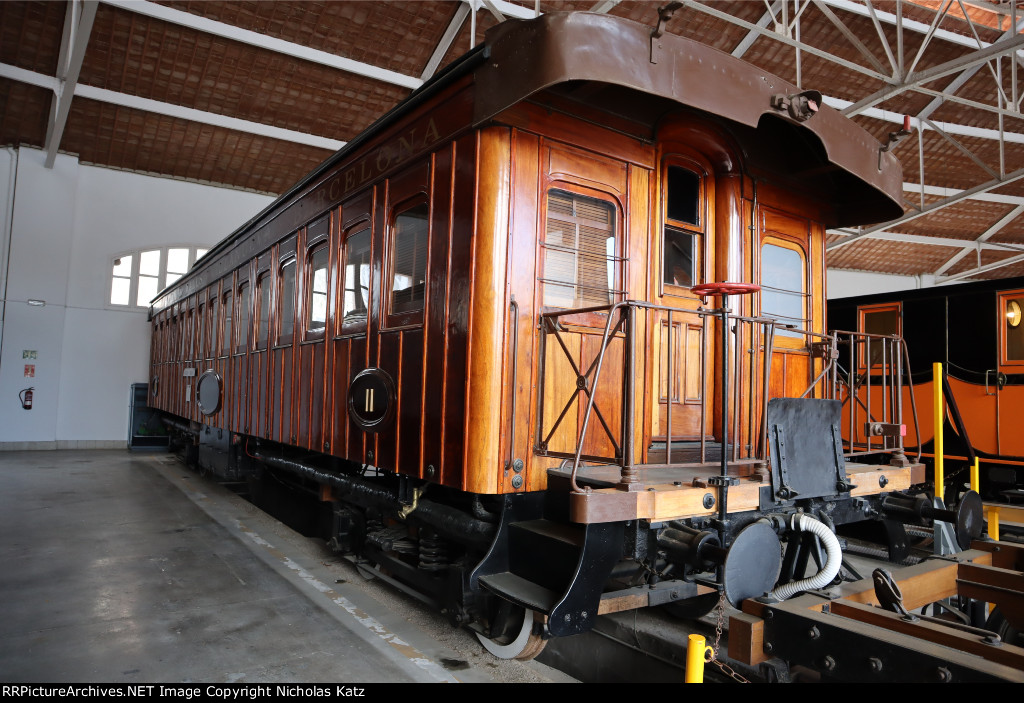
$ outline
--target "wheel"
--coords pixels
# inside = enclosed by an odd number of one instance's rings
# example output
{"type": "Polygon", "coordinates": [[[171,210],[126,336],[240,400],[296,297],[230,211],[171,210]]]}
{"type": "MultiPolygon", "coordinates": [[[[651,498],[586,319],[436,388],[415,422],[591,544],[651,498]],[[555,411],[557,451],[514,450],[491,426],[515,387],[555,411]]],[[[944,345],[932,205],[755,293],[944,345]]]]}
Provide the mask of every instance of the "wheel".
{"type": "Polygon", "coordinates": [[[503,659],[532,660],[544,649],[546,642],[539,633],[539,627],[535,628],[535,623],[540,625],[540,617],[532,610],[517,607],[510,620],[509,624],[504,635],[494,638],[490,638],[478,632],[476,636],[488,652],[497,657],[503,659]]]}
{"type": "Polygon", "coordinates": [[[989,616],[985,624],[985,629],[992,631],[999,635],[1001,640],[1006,643],[1019,646],[1024,646],[1024,632],[1013,627],[1000,610],[999,608],[995,608],[989,616]]]}
{"type": "Polygon", "coordinates": [[[679,601],[666,604],[662,607],[665,612],[678,619],[687,620],[693,620],[698,619],[713,611],[719,601],[719,593],[708,593],[679,601]]]}

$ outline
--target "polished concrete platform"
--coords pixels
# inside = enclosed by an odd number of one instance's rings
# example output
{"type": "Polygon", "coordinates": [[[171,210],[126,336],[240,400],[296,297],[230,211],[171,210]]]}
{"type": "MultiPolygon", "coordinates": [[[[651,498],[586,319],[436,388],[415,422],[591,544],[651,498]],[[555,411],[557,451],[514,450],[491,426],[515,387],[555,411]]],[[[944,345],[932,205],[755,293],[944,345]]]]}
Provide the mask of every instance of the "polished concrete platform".
{"type": "Polygon", "coordinates": [[[198,476],[172,456],[107,450],[0,452],[0,682],[101,682],[124,683],[178,682],[285,683],[567,682],[575,680],[538,662],[498,661],[485,652],[473,636],[376,581],[366,581],[353,566],[277,522],[226,489],[198,476]]]}

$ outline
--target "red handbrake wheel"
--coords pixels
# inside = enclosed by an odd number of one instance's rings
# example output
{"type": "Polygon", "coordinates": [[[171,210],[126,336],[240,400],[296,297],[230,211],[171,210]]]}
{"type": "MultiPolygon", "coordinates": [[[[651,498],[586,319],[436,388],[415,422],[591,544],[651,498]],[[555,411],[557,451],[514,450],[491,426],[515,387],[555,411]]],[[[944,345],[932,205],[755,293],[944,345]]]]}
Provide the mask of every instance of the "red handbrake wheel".
{"type": "Polygon", "coordinates": [[[726,282],[713,282],[698,285],[691,287],[691,292],[701,297],[705,297],[711,295],[725,295],[748,294],[756,292],[761,289],[759,285],[748,283],[726,282]]]}

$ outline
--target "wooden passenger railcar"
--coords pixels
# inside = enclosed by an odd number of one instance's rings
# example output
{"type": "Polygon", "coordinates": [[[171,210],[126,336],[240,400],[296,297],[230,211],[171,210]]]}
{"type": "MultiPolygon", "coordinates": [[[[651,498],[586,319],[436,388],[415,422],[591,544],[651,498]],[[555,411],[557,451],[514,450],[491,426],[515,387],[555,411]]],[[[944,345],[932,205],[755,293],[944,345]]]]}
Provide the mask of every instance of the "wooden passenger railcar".
{"type": "MultiPolygon", "coordinates": [[[[825,333],[824,228],[885,220],[900,214],[901,168],[868,133],[820,103],[820,97],[695,42],[609,16],[575,13],[500,24],[483,44],[422,88],[207,254],[190,274],[160,294],[152,309],[152,401],[186,439],[199,463],[228,478],[271,472],[313,489],[332,511],[332,542],[368,555],[396,580],[427,591],[458,620],[470,621],[490,639],[503,642],[504,618],[491,593],[545,619],[544,635],[583,632],[599,613],[709,594],[775,536],[737,539],[766,513],[827,510],[832,522],[860,519],[867,513],[833,508],[915,485],[921,469],[900,457],[884,468],[846,465],[830,420],[799,421],[799,407],[833,412],[826,375],[832,358],[825,333]],[[724,280],[760,286],[759,294],[705,297],[700,285],[724,280]],[[784,426],[793,438],[812,432],[811,459],[779,454],[784,426]],[[820,405],[796,404],[772,420],[768,400],[805,394],[820,405]],[[740,554],[722,572],[724,554],[740,554]]],[[[762,591],[780,578],[777,571],[729,591],[730,600],[762,591]]]]}

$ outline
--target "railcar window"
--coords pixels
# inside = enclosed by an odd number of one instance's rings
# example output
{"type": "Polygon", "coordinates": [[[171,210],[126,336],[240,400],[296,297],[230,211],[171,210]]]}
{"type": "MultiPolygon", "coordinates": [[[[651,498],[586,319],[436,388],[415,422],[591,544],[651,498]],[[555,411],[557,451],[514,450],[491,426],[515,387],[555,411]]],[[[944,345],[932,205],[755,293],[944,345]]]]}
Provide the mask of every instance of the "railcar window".
{"type": "Polygon", "coordinates": [[[262,273],[257,279],[256,285],[257,311],[256,327],[257,331],[256,342],[256,349],[265,349],[269,338],[270,306],[271,299],[270,288],[268,284],[269,276],[267,273],[262,273]]]}
{"type": "Polygon", "coordinates": [[[366,320],[369,303],[371,231],[368,227],[349,235],[345,242],[344,302],[343,309],[343,325],[366,320]]]}
{"type": "Polygon", "coordinates": [[[195,354],[196,358],[203,358],[205,355],[205,349],[207,330],[207,309],[205,305],[200,305],[198,308],[197,318],[198,336],[195,354]]]}
{"type": "Polygon", "coordinates": [[[685,287],[692,287],[697,281],[698,259],[701,236],[701,178],[695,171],[679,166],[669,165],[666,170],[665,201],[665,226],[663,234],[663,284],[685,287]]]}
{"type": "Polygon", "coordinates": [[[308,289],[306,321],[306,332],[307,338],[312,334],[323,333],[326,327],[328,294],[328,266],[329,250],[325,242],[313,250],[308,259],[308,289]]]}
{"type": "Polygon", "coordinates": [[[1003,305],[1002,310],[1004,321],[1005,356],[1006,362],[1024,362],[1024,318],[1024,294],[1018,293],[1002,296],[1003,305]]]}
{"type": "Polygon", "coordinates": [[[207,358],[211,358],[216,355],[217,345],[217,336],[219,327],[218,308],[218,300],[216,296],[210,298],[209,307],[209,327],[208,325],[209,334],[207,344],[204,352],[207,358]]]}
{"type": "Polygon", "coordinates": [[[689,169],[671,165],[667,167],[666,214],[668,219],[697,226],[700,225],[699,195],[700,191],[700,176],[689,169]]]}
{"type": "Polygon", "coordinates": [[[783,328],[784,324],[803,329],[808,329],[808,320],[806,314],[806,294],[804,290],[805,272],[804,258],[799,250],[766,242],[762,245],[761,258],[761,312],[763,316],[774,318],[778,321],[777,335],[794,337],[801,336],[794,332],[783,328]]]}
{"type": "Polygon", "coordinates": [[[391,313],[403,313],[423,310],[425,297],[429,226],[429,206],[425,203],[421,203],[397,214],[394,221],[393,234],[391,284],[391,313]]]}
{"type": "Polygon", "coordinates": [[[569,308],[600,306],[612,303],[621,291],[616,290],[617,248],[615,225],[616,208],[609,202],[560,190],[551,190],[548,194],[548,205],[545,232],[543,242],[543,304],[550,307],[569,308]]]}
{"type": "Polygon", "coordinates": [[[238,287],[238,303],[236,308],[237,328],[236,339],[237,341],[236,352],[241,353],[246,352],[249,342],[249,328],[250,306],[249,283],[245,282],[238,287]]]}
{"type": "Polygon", "coordinates": [[[282,345],[291,344],[293,335],[295,301],[295,259],[291,259],[281,265],[281,276],[280,297],[278,305],[280,328],[277,344],[282,345]]]}
{"type": "MultiPolygon", "coordinates": [[[[901,303],[895,303],[858,307],[859,331],[865,333],[873,335],[901,335],[901,303]]],[[[870,355],[870,362],[873,367],[882,363],[882,357],[883,345],[872,340],[870,355]]],[[[861,343],[857,352],[861,368],[864,369],[864,356],[867,352],[867,344],[861,343]]]]}
{"type": "Polygon", "coordinates": [[[233,295],[230,291],[223,296],[222,312],[223,316],[221,346],[221,354],[230,354],[233,334],[232,320],[233,295]]]}

